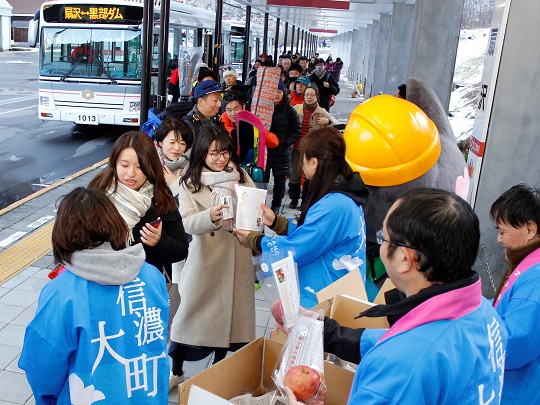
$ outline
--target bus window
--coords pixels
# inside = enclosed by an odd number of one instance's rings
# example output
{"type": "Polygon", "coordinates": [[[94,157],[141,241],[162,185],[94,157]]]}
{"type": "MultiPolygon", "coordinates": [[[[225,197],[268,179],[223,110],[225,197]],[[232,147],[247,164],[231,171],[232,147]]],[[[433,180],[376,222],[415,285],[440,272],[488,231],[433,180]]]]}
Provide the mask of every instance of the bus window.
{"type": "Polygon", "coordinates": [[[141,51],[140,32],[127,30],[113,30],[74,28],[68,28],[60,29],[49,27],[43,29],[42,57],[40,63],[40,76],[58,76],[62,77],[67,74],[67,77],[91,77],[140,78],[142,60],[140,56],[141,51]],[[124,57],[127,53],[129,60],[124,57]]]}

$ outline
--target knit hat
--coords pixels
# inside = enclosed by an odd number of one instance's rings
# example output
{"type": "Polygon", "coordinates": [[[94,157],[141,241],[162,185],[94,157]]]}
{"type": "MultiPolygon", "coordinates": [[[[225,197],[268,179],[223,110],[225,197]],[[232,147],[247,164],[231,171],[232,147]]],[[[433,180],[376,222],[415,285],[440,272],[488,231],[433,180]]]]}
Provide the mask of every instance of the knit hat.
{"type": "Polygon", "coordinates": [[[317,84],[313,82],[312,82],[307,86],[306,91],[309,88],[311,88],[315,90],[318,97],[319,95],[319,90],[317,84]]]}
{"type": "Polygon", "coordinates": [[[296,80],[297,83],[301,83],[307,86],[309,86],[311,82],[309,78],[306,76],[305,75],[298,77],[296,80]]]}
{"type": "Polygon", "coordinates": [[[223,77],[225,80],[225,76],[229,75],[233,75],[237,80],[238,78],[238,76],[236,70],[229,66],[223,70],[223,77]]]}
{"type": "Polygon", "coordinates": [[[286,93],[286,87],[282,80],[280,79],[278,83],[278,90],[280,90],[284,93],[286,93]]]}
{"type": "Polygon", "coordinates": [[[199,99],[199,98],[215,92],[222,92],[222,89],[220,85],[216,81],[212,80],[204,80],[206,81],[199,82],[195,88],[194,91],[194,96],[195,100],[199,99]]]}

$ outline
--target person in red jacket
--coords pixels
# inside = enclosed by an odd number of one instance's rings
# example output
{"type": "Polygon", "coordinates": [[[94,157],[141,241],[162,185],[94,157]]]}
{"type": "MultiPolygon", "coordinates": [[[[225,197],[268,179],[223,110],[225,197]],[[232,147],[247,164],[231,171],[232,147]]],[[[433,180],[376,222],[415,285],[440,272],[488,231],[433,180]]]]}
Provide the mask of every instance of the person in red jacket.
{"type": "Polygon", "coordinates": [[[299,76],[294,83],[294,88],[292,92],[291,90],[290,97],[290,105],[293,106],[304,103],[304,93],[306,89],[310,84],[310,79],[306,76],[299,76]]]}
{"type": "MultiPolygon", "coordinates": [[[[253,149],[253,139],[249,139],[249,137],[242,137],[242,133],[237,136],[237,116],[240,111],[245,110],[245,101],[241,93],[234,91],[225,91],[223,98],[223,104],[226,112],[220,116],[220,120],[224,125],[228,133],[232,140],[234,148],[238,151],[242,164],[246,163],[246,159],[249,149],[253,149]]],[[[266,148],[277,148],[279,141],[276,135],[270,132],[266,132],[266,148]]]]}

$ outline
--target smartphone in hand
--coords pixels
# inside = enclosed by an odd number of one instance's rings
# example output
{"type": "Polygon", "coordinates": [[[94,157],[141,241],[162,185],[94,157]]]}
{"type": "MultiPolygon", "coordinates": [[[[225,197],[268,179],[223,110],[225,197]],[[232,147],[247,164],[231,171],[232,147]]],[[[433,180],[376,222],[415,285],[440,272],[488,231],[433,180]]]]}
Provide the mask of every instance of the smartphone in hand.
{"type": "Polygon", "coordinates": [[[155,228],[158,228],[161,222],[161,219],[156,219],[158,220],[155,220],[149,223],[155,228]]]}

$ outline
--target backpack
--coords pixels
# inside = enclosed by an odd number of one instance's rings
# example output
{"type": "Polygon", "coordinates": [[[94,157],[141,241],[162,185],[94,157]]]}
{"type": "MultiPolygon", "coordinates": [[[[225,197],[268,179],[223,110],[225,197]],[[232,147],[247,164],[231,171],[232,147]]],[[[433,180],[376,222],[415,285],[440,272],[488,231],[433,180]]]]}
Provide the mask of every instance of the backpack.
{"type": "Polygon", "coordinates": [[[146,122],[141,126],[141,131],[145,133],[152,138],[156,129],[162,122],[158,108],[150,108],[148,111],[148,118],[146,122]]]}
{"type": "Polygon", "coordinates": [[[184,100],[168,105],[160,114],[159,109],[155,108],[150,108],[148,111],[148,120],[142,125],[141,130],[152,138],[156,130],[162,122],[162,120],[168,117],[172,117],[182,119],[191,111],[193,107],[192,103],[186,100],[184,100]]]}

